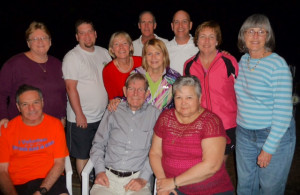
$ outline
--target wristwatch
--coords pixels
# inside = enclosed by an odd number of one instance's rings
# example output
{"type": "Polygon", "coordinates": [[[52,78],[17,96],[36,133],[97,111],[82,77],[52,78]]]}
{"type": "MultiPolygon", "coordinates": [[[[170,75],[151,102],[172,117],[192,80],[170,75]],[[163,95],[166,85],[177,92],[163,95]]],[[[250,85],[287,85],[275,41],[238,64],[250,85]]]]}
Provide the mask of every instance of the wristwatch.
{"type": "Polygon", "coordinates": [[[38,191],[42,194],[40,195],[46,195],[48,191],[47,188],[43,187],[41,187],[36,191],[38,191]]]}

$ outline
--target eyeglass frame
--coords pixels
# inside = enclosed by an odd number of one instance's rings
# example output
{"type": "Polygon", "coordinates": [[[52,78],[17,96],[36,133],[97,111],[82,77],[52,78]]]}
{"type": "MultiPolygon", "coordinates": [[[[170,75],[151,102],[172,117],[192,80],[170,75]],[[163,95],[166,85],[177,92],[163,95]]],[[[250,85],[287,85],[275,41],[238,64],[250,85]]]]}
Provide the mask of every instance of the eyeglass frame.
{"type": "Polygon", "coordinates": [[[31,39],[28,39],[28,41],[34,42],[38,42],[39,40],[42,41],[48,41],[52,38],[48,37],[35,37],[31,39]]]}
{"type": "Polygon", "coordinates": [[[254,37],[257,33],[257,36],[262,37],[266,36],[268,33],[269,32],[263,29],[259,29],[261,30],[256,31],[253,29],[247,29],[245,32],[246,35],[250,37],[254,37]]]}

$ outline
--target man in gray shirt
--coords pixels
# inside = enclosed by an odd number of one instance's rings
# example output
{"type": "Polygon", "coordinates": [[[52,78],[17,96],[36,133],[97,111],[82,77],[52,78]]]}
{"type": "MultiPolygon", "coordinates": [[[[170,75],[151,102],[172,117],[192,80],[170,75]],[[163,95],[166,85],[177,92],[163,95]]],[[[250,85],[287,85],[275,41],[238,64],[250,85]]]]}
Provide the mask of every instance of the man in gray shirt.
{"type": "Polygon", "coordinates": [[[153,173],[150,166],[148,155],[151,143],[153,132],[153,128],[160,113],[160,111],[153,106],[144,101],[149,94],[148,83],[145,77],[141,73],[136,73],[129,76],[123,89],[127,100],[120,103],[115,112],[106,111],[95,136],[90,154],[91,161],[93,162],[95,168],[96,178],[95,183],[91,190],[91,195],[102,194],[135,194],[136,191],[139,194],[151,194],[149,180],[153,173]]]}

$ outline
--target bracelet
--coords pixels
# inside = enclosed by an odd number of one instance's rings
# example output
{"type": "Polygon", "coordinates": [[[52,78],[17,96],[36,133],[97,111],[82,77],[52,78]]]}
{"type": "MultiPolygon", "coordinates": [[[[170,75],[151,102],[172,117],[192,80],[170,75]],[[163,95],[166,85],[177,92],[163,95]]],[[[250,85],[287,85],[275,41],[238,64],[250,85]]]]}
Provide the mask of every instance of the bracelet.
{"type": "Polygon", "coordinates": [[[178,187],[176,183],[176,177],[173,178],[173,179],[175,187],[175,189],[178,189],[178,187]]]}

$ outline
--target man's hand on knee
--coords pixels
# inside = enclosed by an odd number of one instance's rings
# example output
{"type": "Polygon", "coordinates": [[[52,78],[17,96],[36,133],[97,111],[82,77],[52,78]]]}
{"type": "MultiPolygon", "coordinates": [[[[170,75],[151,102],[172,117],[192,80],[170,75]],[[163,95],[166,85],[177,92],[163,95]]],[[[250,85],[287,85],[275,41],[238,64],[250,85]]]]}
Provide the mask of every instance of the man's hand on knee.
{"type": "Polygon", "coordinates": [[[95,181],[95,184],[98,184],[104,186],[109,187],[109,180],[105,172],[100,172],[102,173],[97,174],[95,181]]]}
{"type": "Polygon", "coordinates": [[[132,179],[128,184],[124,186],[126,192],[127,191],[129,190],[134,191],[138,191],[145,187],[145,186],[147,183],[147,181],[141,178],[135,178],[137,179],[132,179]]]}

